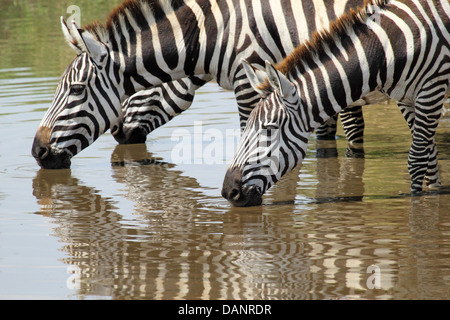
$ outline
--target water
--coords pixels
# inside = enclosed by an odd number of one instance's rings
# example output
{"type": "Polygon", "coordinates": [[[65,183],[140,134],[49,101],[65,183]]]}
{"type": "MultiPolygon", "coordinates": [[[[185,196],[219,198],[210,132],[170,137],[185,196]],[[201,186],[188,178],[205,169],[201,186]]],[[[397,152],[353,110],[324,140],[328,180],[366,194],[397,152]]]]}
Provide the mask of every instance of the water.
{"type": "MultiPolygon", "coordinates": [[[[450,270],[450,118],[448,114],[442,119],[437,136],[443,192],[412,198],[404,195],[410,189],[406,161],[410,138],[407,127],[395,105],[382,105],[365,108],[366,126],[366,159],[349,159],[344,157],[346,143],[340,128],[337,142],[338,158],[316,159],[316,140],[311,139],[307,158],[303,165],[277,184],[265,197],[263,206],[255,208],[232,208],[219,194],[236,139],[226,135],[239,128],[234,96],[211,83],[200,90],[191,109],[150,135],[146,144],[119,147],[109,133],[74,158],[71,170],[41,170],[30,154],[31,144],[39,122],[51,102],[58,78],[73,56],[60,34],[58,18],[69,4],[53,0],[54,6],[42,6],[30,1],[0,3],[0,20],[6,32],[0,36],[0,233],[0,299],[449,299],[450,270]],[[173,150],[180,145],[180,130],[191,134],[192,141],[204,138],[203,149],[192,149],[191,160],[181,164],[173,160],[173,150]],[[226,142],[214,159],[208,158],[207,146],[213,145],[204,134],[209,132],[221,132],[226,142]]],[[[94,6],[80,0],[84,22],[103,17],[114,4],[100,2],[94,6]]]]}

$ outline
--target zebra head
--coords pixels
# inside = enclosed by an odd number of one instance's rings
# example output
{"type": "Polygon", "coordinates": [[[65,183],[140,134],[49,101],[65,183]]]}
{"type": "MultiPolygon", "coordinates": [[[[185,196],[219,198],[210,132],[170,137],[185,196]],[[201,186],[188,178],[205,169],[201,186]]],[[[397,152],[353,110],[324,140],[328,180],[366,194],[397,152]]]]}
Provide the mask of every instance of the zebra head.
{"type": "Polygon", "coordinates": [[[122,112],[115,131],[111,131],[114,138],[121,144],[125,144],[144,143],[148,134],[157,128],[163,125],[190,107],[193,101],[196,90],[212,79],[212,75],[199,75],[191,76],[161,84],[161,85],[142,90],[134,94],[126,100],[122,105],[122,112]]]}
{"type": "Polygon", "coordinates": [[[229,167],[224,180],[222,191],[222,196],[236,206],[253,206],[262,204],[262,195],[284,175],[290,171],[302,161],[305,155],[308,138],[311,133],[309,128],[304,128],[303,124],[299,122],[301,100],[296,86],[291,82],[279,71],[266,61],[266,71],[255,69],[245,61],[243,62],[246,73],[254,89],[260,94],[262,98],[250,115],[238,146],[233,160],[229,167]]]}
{"type": "Polygon", "coordinates": [[[61,78],[51,106],[46,113],[39,126],[32,147],[32,154],[41,167],[50,169],[69,168],[71,163],[71,158],[92,143],[103,133],[110,128],[119,117],[119,113],[116,108],[121,106],[120,96],[109,75],[114,67],[111,60],[108,47],[96,39],[90,32],[77,28],[74,22],[70,29],[61,17],[62,30],[69,45],[77,52],[77,56],[67,68],[61,78]]]}
{"type": "Polygon", "coordinates": [[[158,127],[169,121],[172,117],[167,117],[162,106],[165,101],[162,96],[163,86],[157,86],[150,89],[142,90],[134,94],[123,102],[122,107],[122,111],[114,130],[110,131],[116,141],[120,144],[132,144],[145,143],[148,134],[158,127]]]}

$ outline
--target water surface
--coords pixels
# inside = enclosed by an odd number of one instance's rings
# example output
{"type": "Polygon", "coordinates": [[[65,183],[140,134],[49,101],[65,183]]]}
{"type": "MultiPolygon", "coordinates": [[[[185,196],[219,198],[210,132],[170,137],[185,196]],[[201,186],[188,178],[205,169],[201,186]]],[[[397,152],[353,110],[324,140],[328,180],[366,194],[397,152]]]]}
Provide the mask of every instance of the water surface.
{"type": "MultiPolygon", "coordinates": [[[[232,208],[219,194],[236,139],[231,135],[238,127],[238,115],[233,95],[210,83],[200,90],[191,109],[150,135],[146,144],[119,147],[109,133],[74,158],[70,170],[41,170],[30,154],[33,137],[41,118],[50,104],[60,75],[73,56],[60,33],[59,16],[64,15],[69,3],[52,1],[45,5],[31,1],[0,3],[0,21],[5,32],[0,35],[0,240],[0,299],[11,299],[448,299],[450,284],[450,115],[444,116],[438,129],[437,138],[443,187],[441,192],[412,198],[405,195],[409,189],[407,158],[411,135],[395,104],[366,107],[365,160],[344,157],[346,144],[340,127],[337,142],[319,146],[337,149],[337,157],[323,159],[316,156],[316,140],[312,137],[304,164],[279,182],[265,197],[263,206],[255,208],[232,208]],[[190,161],[174,162],[173,151],[180,144],[179,132],[189,133],[189,139],[201,142],[200,149],[192,147],[190,161]],[[217,143],[222,143],[222,154],[211,159],[205,150],[217,143]],[[211,141],[207,132],[222,133],[223,141],[211,141]]],[[[99,1],[94,5],[80,0],[84,22],[104,18],[114,2],[99,1]]]]}

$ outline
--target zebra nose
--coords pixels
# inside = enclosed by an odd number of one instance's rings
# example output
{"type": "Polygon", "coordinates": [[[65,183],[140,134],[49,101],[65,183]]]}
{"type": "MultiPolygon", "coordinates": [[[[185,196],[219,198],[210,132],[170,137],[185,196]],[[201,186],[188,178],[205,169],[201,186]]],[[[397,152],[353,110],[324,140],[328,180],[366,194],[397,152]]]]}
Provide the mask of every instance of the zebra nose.
{"type": "Polygon", "coordinates": [[[227,196],[227,198],[232,200],[233,201],[238,201],[239,199],[242,195],[241,189],[237,188],[233,188],[229,193],[227,196]]]}
{"type": "Polygon", "coordinates": [[[33,156],[36,158],[43,160],[45,159],[49,156],[50,152],[50,148],[46,146],[37,146],[33,151],[33,156]]]}
{"type": "Polygon", "coordinates": [[[34,158],[41,160],[43,160],[49,157],[50,153],[50,147],[42,142],[37,136],[34,140],[32,148],[32,154],[34,158]]]}
{"type": "Polygon", "coordinates": [[[225,177],[222,189],[222,196],[229,201],[232,205],[240,207],[255,206],[262,204],[262,196],[260,191],[258,187],[252,185],[248,186],[242,186],[242,171],[238,168],[229,168],[225,177]]]}
{"type": "Polygon", "coordinates": [[[50,153],[50,148],[48,145],[49,138],[50,134],[50,129],[46,127],[39,127],[34,138],[31,152],[34,158],[39,159],[44,159],[48,157],[50,153]]]}
{"type": "Polygon", "coordinates": [[[234,205],[238,205],[236,204],[240,202],[238,201],[243,198],[243,196],[242,189],[239,187],[233,187],[230,189],[223,188],[222,191],[222,196],[234,205]]]}
{"type": "Polygon", "coordinates": [[[63,169],[70,168],[71,163],[70,158],[71,158],[70,154],[66,151],[62,151],[56,152],[51,149],[49,145],[43,137],[42,130],[38,130],[38,131],[34,139],[31,151],[32,155],[36,160],[39,165],[43,168],[48,169],[63,169]]]}
{"type": "Polygon", "coordinates": [[[242,194],[241,184],[242,186],[242,176],[241,172],[237,167],[228,169],[223,183],[222,192],[223,197],[228,200],[232,203],[238,201],[242,194]]]}
{"type": "Polygon", "coordinates": [[[118,124],[111,130],[111,133],[115,139],[119,144],[134,144],[145,143],[146,139],[147,133],[144,128],[139,127],[129,128],[124,126],[122,122],[118,124]]]}

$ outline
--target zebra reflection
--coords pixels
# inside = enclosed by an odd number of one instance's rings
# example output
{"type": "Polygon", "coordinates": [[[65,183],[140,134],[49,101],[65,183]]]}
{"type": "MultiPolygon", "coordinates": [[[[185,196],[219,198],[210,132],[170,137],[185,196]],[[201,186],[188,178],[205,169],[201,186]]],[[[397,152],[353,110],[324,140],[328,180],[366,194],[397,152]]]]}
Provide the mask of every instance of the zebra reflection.
{"type": "MultiPolygon", "coordinates": [[[[131,219],[114,199],[102,196],[99,190],[85,185],[68,170],[58,171],[40,170],[33,180],[33,193],[41,207],[39,213],[50,217],[57,224],[52,233],[63,242],[62,250],[69,254],[61,260],[68,265],[68,270],[77,270],[77,296],[87,297],[108,296],[117,299],[264,299],[274,295],[287,298],[299,298],[305,293],[301,291],[301,280],[309,268],[302,255],[302,242],[289,243],[293,239],[291,235],[277,236],[282,232],[275,222],[260,214],[254,215],[220,212],[220,208],[206,203],[203,195],[198,191],[201,187],[194,179],[186,176],[171,165],[154,158],[143,148],[136,146],[118,146],[111,157],[112,161],[113,178],[124,187],[124,196],[133,202],[134,206],[131,219]],[[282,284],[277,290],[271,283],[270,273],[295,286],[298,281],[298,289],[291,292],[282,284]],[[266,236],[267,229],[274,235],[266,245],[255,244],[253,237],[266,236]]],[[[225,205],[223,210],[230,209],[225,205]]]]}

